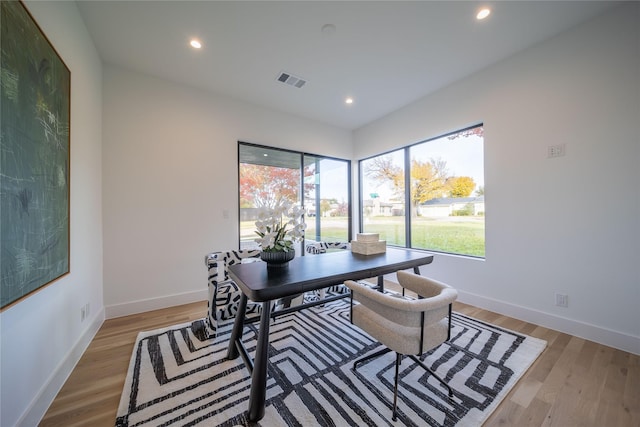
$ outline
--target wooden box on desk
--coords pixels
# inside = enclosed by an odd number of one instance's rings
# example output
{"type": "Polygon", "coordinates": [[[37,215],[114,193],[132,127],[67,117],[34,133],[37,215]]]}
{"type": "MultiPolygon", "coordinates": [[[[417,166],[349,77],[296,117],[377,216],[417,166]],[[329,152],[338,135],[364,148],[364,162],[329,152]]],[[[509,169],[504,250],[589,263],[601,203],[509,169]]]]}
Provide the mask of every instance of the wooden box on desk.
{"type": "Polygon", "coordinates": [[[382,253],[386,252],[386,241],[363,242],[355,240],[351,241],[351,248],[352,252],[365,255],[370,255],[382,253]]]}
{"type": "Polygon", "coordinates": [[[359,242],[365,243],[374,242],[379,242],[379,233],[358,233],[355,239],[359,242]]]}

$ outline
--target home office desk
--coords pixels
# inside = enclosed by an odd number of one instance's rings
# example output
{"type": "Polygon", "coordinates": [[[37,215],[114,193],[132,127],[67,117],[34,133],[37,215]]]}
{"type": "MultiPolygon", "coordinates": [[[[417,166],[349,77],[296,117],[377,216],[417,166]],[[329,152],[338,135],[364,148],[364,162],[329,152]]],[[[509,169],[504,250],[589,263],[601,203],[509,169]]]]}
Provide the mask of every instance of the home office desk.
{"type": "Polygon", "coordinates": [[[280,269],[267,269],[266,263],[260,262],[233,265],[229,267],[229,275],[240,287],[242,294],[230,339],[227,358],[234,359],[241,354],[252,376],[248,413],[250,421],[259,421],[264,415],[265,409],[269,338],[269,330],[272,301],[342,283],[347,280],[361,280],[377,276],[380,286],[383,280],[382,276],[401,270],[412,269],[417,272],[419,266],[430,264],[434,256],[428,253],[396,248],[388,248],[384,254],[366,255],[355,254],[350,251],[343,251],[318,255],[297,257],[292,260],[287,267],[280,269]],[[255,357],[253,362],[242,343],[242,338],[247,299],[262,303],[255,357]]]}

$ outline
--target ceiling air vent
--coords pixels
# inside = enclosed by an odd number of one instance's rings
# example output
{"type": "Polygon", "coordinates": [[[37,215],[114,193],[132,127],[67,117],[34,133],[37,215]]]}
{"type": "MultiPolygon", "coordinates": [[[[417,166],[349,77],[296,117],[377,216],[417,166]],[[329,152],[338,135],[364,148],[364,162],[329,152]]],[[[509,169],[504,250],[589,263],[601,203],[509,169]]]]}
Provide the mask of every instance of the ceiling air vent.
{"type": "Polygon", "coordinates": [[[299,77],[293,75],[289,73],[281,72],[277,78],[277,81],[281,82],[288,85],[298,88],[302,88],[307,82],[307,81],[299,77]]]}

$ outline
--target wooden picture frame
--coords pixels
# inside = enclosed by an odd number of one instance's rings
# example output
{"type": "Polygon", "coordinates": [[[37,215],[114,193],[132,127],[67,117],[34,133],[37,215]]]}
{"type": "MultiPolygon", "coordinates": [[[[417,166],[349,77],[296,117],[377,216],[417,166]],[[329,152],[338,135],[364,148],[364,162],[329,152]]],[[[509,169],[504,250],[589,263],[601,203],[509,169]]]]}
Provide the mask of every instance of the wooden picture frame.
{"type": "Polygon", "coordinates": [[[70,71],[21,1],[1,1],[0,6],[0,41],[2,57],[0,87],[1,91],[0,120],[0,307],[6,308],[53,281],[69,273],[70,239],[70,71]]]}

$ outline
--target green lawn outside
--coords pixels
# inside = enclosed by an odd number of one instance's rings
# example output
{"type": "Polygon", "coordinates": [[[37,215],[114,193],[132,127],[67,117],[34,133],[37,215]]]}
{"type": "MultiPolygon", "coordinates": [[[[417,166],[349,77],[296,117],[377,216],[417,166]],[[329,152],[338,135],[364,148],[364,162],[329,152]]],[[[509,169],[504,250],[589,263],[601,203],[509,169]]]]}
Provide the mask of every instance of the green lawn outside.
{"type": "MultiPolygon", "coordinates": [[[[485,257],[485,226],[483,217],[463,217],[435,218],[413,217],[412,222],[412,247],[417,248],[480,257],[485,257]]],[[[392,245],[405,246],[404,237],[404,217],[366,217],[364,223],[364,232],[380,233],[380,239],[392,245]]],[[[322,238],[326,240],[345,240],[347,225],[346,218],[322,218],[322,238]]],[[[252,221],[241,222],[241,240],[251,240],[256,237],[254,233],[255,225],[252,221]]],[[[315,236],[315,221],[307,221],[307,236],[315,236]]]]}
{"type": "MultiPolygon", "coordinates": [[[[485,256],[484,242],[485,238],[485,226],[483,217],[462,216],[458,217],[435,218],[417,217],[412,217],[412,238],[411,247],[458,254],[481,257],[485,256]]],[[[368,232],[379,233],[381,239],[385,239],[390,244],[405,246],[404,225],[404,217],[367,217],[364,222],[364,230],[368,232]]]]}

